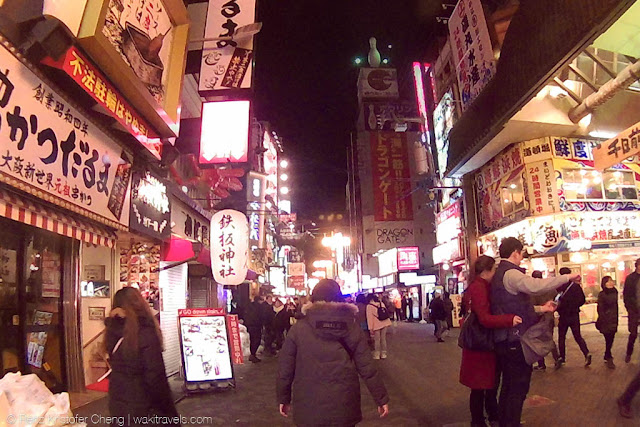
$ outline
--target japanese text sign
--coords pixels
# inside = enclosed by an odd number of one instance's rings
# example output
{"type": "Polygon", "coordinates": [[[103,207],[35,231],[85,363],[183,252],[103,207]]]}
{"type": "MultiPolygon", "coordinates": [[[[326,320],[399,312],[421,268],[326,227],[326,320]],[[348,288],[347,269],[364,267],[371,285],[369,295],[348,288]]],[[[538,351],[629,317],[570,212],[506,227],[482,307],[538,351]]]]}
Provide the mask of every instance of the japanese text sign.
{"type": "Polygon", "coordinates": [[[124,225],[128,224],[128,211],[122,216],[123,207],[129,195],[130,163],[123,154],[122,148],[93,124],[64,98],[57,94],[8,51],[4,47],[0,49],[0,58],[3,65],[0,74],[0,111],[2,118],[0,136],[0,173],[22,182],[35,192],[44,192],[55,197],[54,203],[60,204],[67,203],[124,225]]]}
{"type": "Polygon", "coordinates": [[[406,137],[405,133],[387,132],[371,132],[372,169],[375,213],[375,221],[400,221],[413,219],[413,209],[412,204],[410,174],[407,149],[406,137]]]}
{"type": "Polygon", "coordinates": [[[132,188],[130,222],[130,228],[157,239],[162,240],[167,239],[170,235],[171,207],[167,192],[166,185],[158,178],[147,172],[134,171],[133,175],[132,188]]]}
{"type": "Polygon", "coordinates": [[[459,0],[448,22],[450,40],[460,91],[463,111],[475,99],[495,73],[495,64],[491,42],[481,0],[459,0]]]}
{"type": "Polygon", "coordinates": [[[241,339],[239,329],[238,315],[227,315],[227,322],[229,331],[229,335],[231,347],[231,357],[234,364],[244,364],[243,353],[241,343],[241,339]]]}
{"type": "Polygon", "coordinates": [[[44,63],[63,70],[67,74],[87,93],[132,135],[159,160],[161,156],[162,143],[160,139],[150,128],[146,121],[138,114],[92,62],[88,59],[75,47],[71,46],[58,62],[54,61],[50,58],[45,58],[44,63]]]}
{"type": "Polygon", "coordinates": [[[529,207],[531,215],[543,215],[555,213],[559,205],[554,169],[552,160],[550,159],[531,163],[526,165],[529,203],[529,207]]]}
{"type": "Polygon", "coordinates": [[[202,112],[202,121],[199,162],[201,164],[210,164],[236,162],[246,162],[248,157],[250,101],[220,101],[203,103],[202,112]]]}
{"type": "Polygon", "coordinates": [[[552,156],[551,143],[550,138],[545,137],[523,142],[522,150],[523,156],[525,163],[536,162],[540,160],[551,159],[553,155],[552,156]]]}
{"type": "Polygon", "coordinates": [[[602,171],[634,155],[640,154],[640,146],[639,142],[640,132],[640,122],[625,130],[619,134],[614,138],[608,140],[600,144],[600,146],[593,149],[594,164],[596,169],[602,171]]]}
{"type": "MultiPolygon", "coordinates": [[[[200,74],[199,91],[207,91],[233,89],[247,89],[251,87],[252,75],[253,37],[249,36],[230,40],[223,40],[204,42],[200,74]]],[[[210,0],[208,8],[205,33],[205,38],[232,37],[238,28],[255,23],[255,0],[210,0]]]]}
{"type": "Polygon", "coordinates": [[[213,215],[210,228],[211,232],[211,262],[214,279],[221,285],[240,285],[245,279],[248,271],[249,255],[249,226],[247,218],[243,213],[233,210],[222,210],[213,215]]]}
{"type": "Polygon", "coordinates": [[[420,254],[419,247],[402,247],[398,248],[397,257],[397,265],[398,271],[412,270],[419,269],[420,265],[420,254]]]}
{"type": "Polygon", "coordinates": [[[305,277],[303,276],[288,276],[287,283],[289,288],[292,288],[298,290],[303,290],[305,286],[305,277]]]}

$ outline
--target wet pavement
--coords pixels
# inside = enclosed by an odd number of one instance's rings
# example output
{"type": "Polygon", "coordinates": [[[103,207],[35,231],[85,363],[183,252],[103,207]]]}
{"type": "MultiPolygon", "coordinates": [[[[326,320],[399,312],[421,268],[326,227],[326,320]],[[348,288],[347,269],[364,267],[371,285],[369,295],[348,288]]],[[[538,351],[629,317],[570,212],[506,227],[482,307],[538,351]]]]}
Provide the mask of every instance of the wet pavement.
{"type": "MultiPolygon", "coordinates": [[[[378,418],[375,405],[364,386],[362,404],[364,419],[360,426],[468,426],[470,417],[468,403],[469,390],[458,382],[461,351],[457,344],[457,329],[442,343],[436,343],[432,325],[412,323],[398,323],[388,336],[389,359],[376,361],[390,395],[390,416],[382,420],[378,418]]],[[[556,372],[549,357],[547,372],[534,372],[530,393],[523,414],[523,421],[528,426],[640,426],[640,395],[634,402],[633,409],[637,415],[634,420],[626,420],[618,416],[615,400],[639,368],[640,354],[638,350],[629,364],[624,363],[624,354],[628,333],[624,325],[619,328],[613,352],[618,369],[608,370],[603,363],[604,339],[593,325],[583,325],[583,334],[593,355],[593,365],[588,368],[583,367],[584,359],[570,333],[567,340],[567,364],[556,372]]],[[[180,414],[186,417],[211,417],[207,420],[194,418],[186,425],[239,426],[289,426],[293,423],[279,415],[275,395],[275,379],[277,367],[277,357],[263,357],[263,363],[237,366],[235,370],[237,385],[236,389],[209,394],[195,395],[183,398],[177,405],[180,414]]],[[[101,399],[77,409],[76,414],[89,417],[94,414],[108,415],[106,399],[101,399]]],[[[181,397],[181,382],[175,377],[171,382],[177,399],[181,397]]],[[[88,423],[95,426],[107,425],[103,423],[88,423]]]]}

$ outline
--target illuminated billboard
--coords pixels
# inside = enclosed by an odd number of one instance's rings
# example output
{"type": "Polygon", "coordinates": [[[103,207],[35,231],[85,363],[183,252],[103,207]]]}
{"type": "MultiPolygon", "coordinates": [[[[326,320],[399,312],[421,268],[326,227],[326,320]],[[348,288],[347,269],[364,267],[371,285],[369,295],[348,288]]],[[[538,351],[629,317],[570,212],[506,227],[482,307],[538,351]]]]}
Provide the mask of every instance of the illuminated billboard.
{"type": "Polygon", "coordinates": [[[246,162],[248,158],[249,128],[250,120],[250,101],[223,101],[203,103],[199,161],[200,164],[215,164],[238,163],[246,162]]]}
{"type": "Polygon", "coordinates": [[[408,270],[412,270],[419,269],[420,265],[420,255],[418,247],[402,247],[398,248],[397,259],[397,267],[399,271],[408,270]]]}

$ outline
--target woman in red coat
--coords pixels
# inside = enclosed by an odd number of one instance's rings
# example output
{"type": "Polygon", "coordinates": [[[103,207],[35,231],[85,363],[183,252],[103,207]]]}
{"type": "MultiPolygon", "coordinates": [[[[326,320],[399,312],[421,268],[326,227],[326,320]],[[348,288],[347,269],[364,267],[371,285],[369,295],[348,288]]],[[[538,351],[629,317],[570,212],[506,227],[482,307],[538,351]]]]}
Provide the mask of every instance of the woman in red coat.
{"type": "MultiPolygon", "coordinates": [[[[472,417],[471,426],[486,426],[485,422],[484,409],[486,409],[489,422],[493,427],[498,425],[498,415],[496,373],[496,358],[494,352],[476,351],[463,349],[460,376],[460,382],[471,389],[470,402],[470,408],[472,417]]],[[[520,317],[512,314],[492,315],[490,309],[490,283],[494,275],[495,259],[484,255],[476,260],[474,267],[475,277],[464,293],[463,300],[464,306],[470,308],[476,315],[480,324],[487,328],[508,328],[523,322],[520,317]]]]}

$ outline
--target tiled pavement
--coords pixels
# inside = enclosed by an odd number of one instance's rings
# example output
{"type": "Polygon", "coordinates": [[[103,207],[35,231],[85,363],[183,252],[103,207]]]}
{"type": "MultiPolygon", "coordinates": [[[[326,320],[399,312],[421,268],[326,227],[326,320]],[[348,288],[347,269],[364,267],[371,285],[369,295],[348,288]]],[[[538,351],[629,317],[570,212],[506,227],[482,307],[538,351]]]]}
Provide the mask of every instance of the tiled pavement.
{"type": "MultiPolygon", "coordinates": [[[[457,330],[443,343],[435,343],[431,325],[402,323],[394,326],[389,338],[390,356],[387,360],[377,362],[389,391],[391,416],[383,420],[378,419],[375,406],[363,386],[362,408],[365,418],[361,426],[466,426],[470,417],[468,407],[468,389],[458,383],[458,376],[461,352],[456,343],[457,330]]],[[[523,420],[527,426],[640,426],[640,395],[636,400],[633,407],[637,414],[635,420],[624,420],[617,415],[615,400],[639,368],[640,355],[635,354],[631,364],[625,364],[623,360],[627,336],[626,327],[621,324],[614,346],[614,355],[618,368],[612,371],[603,365],[604,338],[590,325],[584,325],[583,334],[594,356],[592,366],[584,369],[582,356],[570,333],[567,342],[567,364],[558,371],[548,368],[546,372],[534,372],[530,394],[523,415],[523,420]]],[[[231,391],[185,398],[177,406],[183,417],[210,416],[214,420],[206,425],[225,426],[288,426],[293,424],[279,415],[275,401],[275,375],[278,359],[265,357],[262,363],[236,367],[237,388],[231,391]]],[[[101,400],[77,409],[76,413],[85,416],[95,413],[106,414],[106,401],[101,400]]]]}

